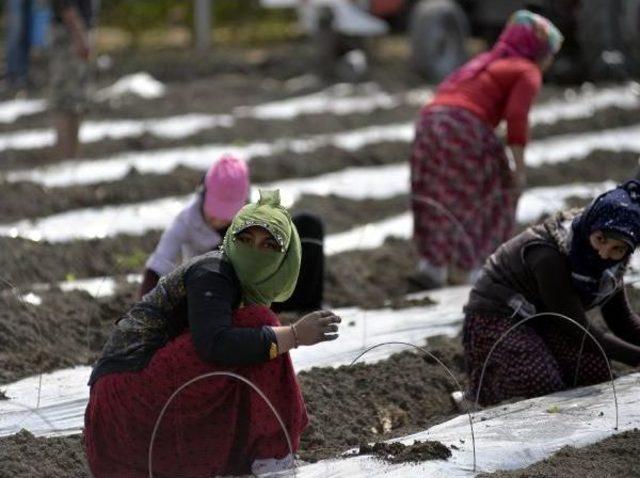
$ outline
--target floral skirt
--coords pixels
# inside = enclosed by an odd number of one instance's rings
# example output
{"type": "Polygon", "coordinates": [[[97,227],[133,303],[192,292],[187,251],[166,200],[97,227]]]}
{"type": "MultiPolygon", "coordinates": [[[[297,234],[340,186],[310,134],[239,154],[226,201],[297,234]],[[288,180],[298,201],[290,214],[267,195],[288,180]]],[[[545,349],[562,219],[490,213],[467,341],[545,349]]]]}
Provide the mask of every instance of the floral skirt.
{"type": "Polygon", "coordinates": [[[411,175],[412,207],[414,215],[414,239],[420,256],[435,266],[451,265],[463,270],[471,270],[480,266],[497,247],[511,237],[514,227],[517,198],[509,186],[510,171],[504,148],[490,126],[467,110],[458,107],[432,106],[424,108],[417,123],[411,158],[411,175]]]}
{"type": "MultiPolygon", "coordinates": [[[[544,395],[576,386],[588,385],[609,380],[607,362],[588,336],[583,342],[583,334],[566,330],[566,326],[548,322],[536,325],[535,320],[515,329],[496,346],[487,365],[480,392],[480,404],[488,405],[512,398],[527,398],[544,395]]],[[[475,400],[479,386],[483,366],[491,349],[499,338],[514,324],[513,319],[507,318],[468,315],[465,319],[463,330],[464,351],[470,385],[467,394],[470,399],[475,400]]],[[[549,320],[541,317],[540,321],[549,320]]]]}

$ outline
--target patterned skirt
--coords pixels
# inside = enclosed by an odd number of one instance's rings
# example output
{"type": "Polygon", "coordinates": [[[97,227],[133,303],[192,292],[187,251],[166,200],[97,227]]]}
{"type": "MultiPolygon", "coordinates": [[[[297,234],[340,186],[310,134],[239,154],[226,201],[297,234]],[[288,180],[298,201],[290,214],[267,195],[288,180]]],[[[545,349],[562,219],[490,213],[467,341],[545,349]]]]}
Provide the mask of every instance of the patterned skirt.
{"type": "MultiPolygon", "coordinates": [[[[607,362],[588,336],[583,342],[583,332],[568,331],[565,325],[549,321],[554,319],[540,317],[541,324],[534,320],[515,329],[496,346],[487,365],[480,392],[480,404],[488,405],[512,398],[527,398],[544,395],[576,386],[588,385],[609,380],[607,362]]],[[[468,315],[465,319],[463,330],[464,351],[470,386],[467,392],[468,398],[475,400],[479,386],[483,366],[491,349],[496,342],[514,323],[513,319],[468,315]]]]}
{"type": "MultiPolygon", "coordinates": [[[[289,356],[285,354],[265,363],[242,366],[222,366],[203,362],[196,353],[190,333],[184,333],[157,351],[146,368],[138,372],[113,373],[99,378],[92,387],[85,415],[85,447],[92,476],[99,478],[144,478],[149,476],[148,455],[152,432],[161,410],[173,392],[186,382],[205,373],[219,371],[234,372],[248,379],[264,392],[282,418],[291,438],[294,451],[298,448],[301,434],[308,421],[303,400],[289,356]]],[[[290,452],[282,429],[268,405],[248,385],[230,377],[211,377],[195,382],[183,389],[169,405],[158,429],[153,448],[153,473],[155,477],[186,477],[248,474],[254,459],[282,458],[290,452]]],[[[238,327],[254,327],[279,324],[274,313],[265,307],[253,305],[234,312],[234,325],[238,327]]]]}
{"type": "Polygon", "coordinates": [[[440,106],[432,106],[424,109],[417,123],[411,159],[412,208],[414,215],[414,239],[420,256],[435,266],[451,265],[463,270],[478,268],[497,247],[511,237],[513,231],[517,198],[509,188],[509,168],[503,145],[485,122],[463,108],[440,106]]]}

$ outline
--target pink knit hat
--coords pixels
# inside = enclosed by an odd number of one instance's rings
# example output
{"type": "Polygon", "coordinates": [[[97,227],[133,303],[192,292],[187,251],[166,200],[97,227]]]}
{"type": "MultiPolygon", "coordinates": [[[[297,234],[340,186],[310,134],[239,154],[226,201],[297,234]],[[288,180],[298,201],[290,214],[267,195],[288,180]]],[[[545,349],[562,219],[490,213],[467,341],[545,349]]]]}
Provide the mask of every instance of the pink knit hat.
{"type": "Polygon", "coordinates": [[[245,162],[230,155],[223,155],[217,162],[212,165],[206,174],[204,182],[205,190],[203,209],[207,216],[224,220],[231,220],[235,215],[246,203],[249,195],[249,171],[245,162]]]}

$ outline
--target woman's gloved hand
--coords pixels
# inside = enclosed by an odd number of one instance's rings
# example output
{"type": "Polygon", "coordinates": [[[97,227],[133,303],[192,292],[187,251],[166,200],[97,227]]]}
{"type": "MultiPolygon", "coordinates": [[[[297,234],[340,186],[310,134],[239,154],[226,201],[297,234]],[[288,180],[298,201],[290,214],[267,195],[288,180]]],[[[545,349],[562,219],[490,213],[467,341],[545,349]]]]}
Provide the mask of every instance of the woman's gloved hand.
{"type": "Polygon", "coordinates": [[[338,338],[338,325],[341,321],[341,318],[330,311],[326,310],[321,310],[310,313],[304,316],[295,323],[292,327],[298,345],[313,345],[317,343],[330,340],[334,340],[338,338]]]}

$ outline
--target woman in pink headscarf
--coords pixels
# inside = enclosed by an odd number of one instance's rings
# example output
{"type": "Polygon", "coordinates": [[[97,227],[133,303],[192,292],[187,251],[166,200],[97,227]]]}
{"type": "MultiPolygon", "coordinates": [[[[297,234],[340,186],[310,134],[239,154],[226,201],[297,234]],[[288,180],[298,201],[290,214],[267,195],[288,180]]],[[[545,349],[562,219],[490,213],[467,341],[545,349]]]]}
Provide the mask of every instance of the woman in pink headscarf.
{"type": "Polygon", "coordinates": [[[417,124],[411,159],[412,206],[414,214],[414,238],[420,258],[417,272],[410,278],[424,288],[440,287],[446,283],[463,283],[473,279],[474,273],[495,248],[511,236],[514,224],[517,199],[525,183],[524,149],[528,139],[528,112],[541,86],[543,72],[549,67],[563,40],[561,33],[545,17],[521,9],[513,14],[492,50],[477,56],[449,76],[439,87],[433,100],[423,107],[417,124]],[[506,148],[493,131],[502,119],[507,123],[506,148]],[[507,156],[512,155],[512,166],[507,156]]]}

